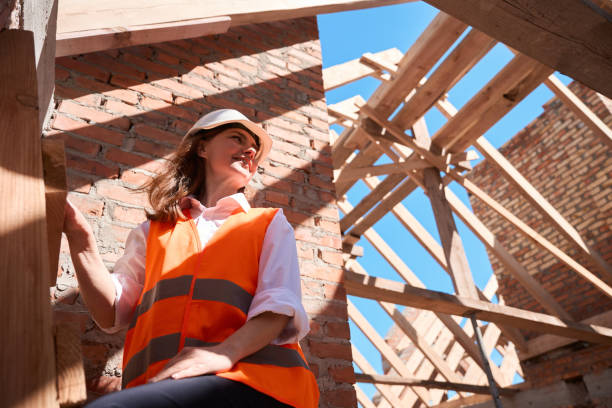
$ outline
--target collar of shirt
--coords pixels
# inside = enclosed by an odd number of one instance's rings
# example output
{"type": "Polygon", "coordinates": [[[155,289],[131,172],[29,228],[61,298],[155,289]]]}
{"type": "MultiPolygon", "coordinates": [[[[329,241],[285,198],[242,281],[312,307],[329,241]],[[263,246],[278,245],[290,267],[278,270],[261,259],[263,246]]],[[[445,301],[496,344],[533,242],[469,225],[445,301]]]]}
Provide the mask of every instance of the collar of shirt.
{"type": "Polygon", "coordinates": [[[220,220],[225,219],[237,210],[247,212],[251,208],[244,194],[242,193],[237,193],[226,197],[219,200],[214,207],[206,207],[198,200],[193,196],[189,196],[192,205],[190,210],[192,218],[202,217],[211,220],[220,220]]]}

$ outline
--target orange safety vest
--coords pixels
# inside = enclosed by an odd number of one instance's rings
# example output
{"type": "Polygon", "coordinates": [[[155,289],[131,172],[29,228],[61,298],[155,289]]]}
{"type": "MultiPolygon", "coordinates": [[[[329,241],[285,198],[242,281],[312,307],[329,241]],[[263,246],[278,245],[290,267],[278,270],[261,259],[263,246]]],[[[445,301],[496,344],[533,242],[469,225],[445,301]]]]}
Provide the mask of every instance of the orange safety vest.
{"type": "MultiPolygon", "coordinates": [[[[266,231],[277,210],[253,208],[246,213],[238,210],[224,222],[202,250],[196,226],[192,219],[178,221],[174,224],[152,221],[147,239],[145,283],[126,336],[123,360],[123,388],[141,385],[161,370],[170,359],[186,346],[210,346],[223,341],[244,324],[258,283],[259,259],[266,231]]],[[[240,361],[229,371],[216,375],[243,383],[282,402],[296,407],[313,408],[318,404],[319,393],[314,375],[310,370],[298,343],[280,345],[269,345],[240,361]]]]}

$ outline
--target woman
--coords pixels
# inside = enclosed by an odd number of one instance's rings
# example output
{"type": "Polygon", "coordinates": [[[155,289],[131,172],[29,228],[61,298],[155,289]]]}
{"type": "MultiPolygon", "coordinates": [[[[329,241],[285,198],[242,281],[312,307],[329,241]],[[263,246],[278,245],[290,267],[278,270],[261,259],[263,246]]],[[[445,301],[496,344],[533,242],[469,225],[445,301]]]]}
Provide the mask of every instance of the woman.
{"type": "Polygon", "coordinates": [[[128,325],[123,362],[123,391],[105,396],[93,402],[89,407],[309,407],[317,407],[319,390],[297,342],[308,332],[307,318],[301,303],[294,233],[280,209],[251,209],[242,192],[271,146],[271,140],[265,131],[236,110],[224,109],[205,114],[186,134],[165,171],[150,183],[147,189],[153,210],[148,220],[129,234],[124,255],[117,263],[113,274],[109,274],[101,261],[91,229],[82,215],[71,206],[67,205],[65,229],[82,296],[94,319],[101,328],[112,333],[128,325]]]}

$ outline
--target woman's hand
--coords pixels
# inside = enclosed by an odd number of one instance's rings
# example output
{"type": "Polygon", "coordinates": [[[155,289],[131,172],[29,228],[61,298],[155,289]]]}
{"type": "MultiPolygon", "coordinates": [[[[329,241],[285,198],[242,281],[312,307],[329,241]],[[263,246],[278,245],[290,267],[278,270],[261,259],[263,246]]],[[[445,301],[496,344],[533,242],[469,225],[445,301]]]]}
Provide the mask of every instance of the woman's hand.
{"type": "Polygon", "coordinates": [[[63,231],[66,235],[70,244],[76,244],[75,240],[82,240],[88,238],[93,235],[90,225],[80,211],[71,204],[69,200],[66,200],[64,222],[63,227],[63,231]]]}
{"type": "Polygon", "coordinates": [[[157,382],[169,378],[178,379],[208,374],[224,372],[230,370],[234,364],[228,353],[224,352],[217,346],[211,347],[184,347],[176,356],[172,358],[158,374],[150,379],[149,382],[157,382]]]}

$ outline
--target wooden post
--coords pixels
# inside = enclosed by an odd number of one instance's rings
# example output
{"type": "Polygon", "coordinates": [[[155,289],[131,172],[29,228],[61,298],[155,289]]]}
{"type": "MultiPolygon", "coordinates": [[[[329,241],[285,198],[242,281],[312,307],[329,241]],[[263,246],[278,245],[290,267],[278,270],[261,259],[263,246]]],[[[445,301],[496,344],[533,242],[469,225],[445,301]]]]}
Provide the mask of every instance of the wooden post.
{"type": "Polygon", "coordinates": [[[37,82],[33,32],[18,30],[8,30],[0,33],[0,150],[0,279],[0,296],[4,304],[0,309],[0,322],[5,329],[0,336],[2,356],[0,390],[3,405],[17,408],[42,407],[57,407],[51,313],[49,298],[49,271],[44,192],[37,90],[37,82]]]}

